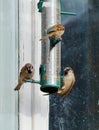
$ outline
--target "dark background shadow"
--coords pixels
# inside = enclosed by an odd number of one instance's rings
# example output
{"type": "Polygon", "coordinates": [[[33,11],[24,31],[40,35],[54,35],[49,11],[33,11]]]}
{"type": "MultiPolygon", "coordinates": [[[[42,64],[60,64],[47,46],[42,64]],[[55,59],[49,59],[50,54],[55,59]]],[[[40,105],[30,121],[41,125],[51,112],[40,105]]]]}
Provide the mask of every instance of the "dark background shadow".
{"type": "Polygon", "coordinates": [[[67,66],[71,66],[74,70],[76,77],[76,82],[72,90],[69,95],[65,98],[64,99],[59,96],[51,95],[50,98],[50,109],[49,126],[49,130],[99,130],[99,15],[99,1],[97,0],[92,0],[88,1],[82,0],[78,1],[78,0],[73,1],[73,0],[67,1],[69,0],[63,0],[63,4],[62,6],[64,11],[73,11],[77,13],[77,16],[65,16],[67,15],[62,16],[62,22],[66,29],[65,33],[62,38],[63,38],[62,47],[62,68],[64,68],[67,66]]]}

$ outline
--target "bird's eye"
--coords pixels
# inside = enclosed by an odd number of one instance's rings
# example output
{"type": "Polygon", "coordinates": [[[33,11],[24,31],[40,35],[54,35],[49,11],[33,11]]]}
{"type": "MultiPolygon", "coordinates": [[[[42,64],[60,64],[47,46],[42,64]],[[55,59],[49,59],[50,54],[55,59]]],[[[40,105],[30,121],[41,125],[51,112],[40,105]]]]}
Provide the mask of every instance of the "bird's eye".
{"type": "Polygon", "coordinates": [[[64,71],[64,75],[67,75],[69,70],[70,70],[70,68],[66,68],[64,71]]]}
{"type": "Polygon", "coordinates": [[[64,75],[67,75],[68,73],[68,71],[64,71],[64,75]]]}
{"type": "Polygon", "coordinates": [[[67,71],[71,70],[69,68],[65,71],[67,71]]]}

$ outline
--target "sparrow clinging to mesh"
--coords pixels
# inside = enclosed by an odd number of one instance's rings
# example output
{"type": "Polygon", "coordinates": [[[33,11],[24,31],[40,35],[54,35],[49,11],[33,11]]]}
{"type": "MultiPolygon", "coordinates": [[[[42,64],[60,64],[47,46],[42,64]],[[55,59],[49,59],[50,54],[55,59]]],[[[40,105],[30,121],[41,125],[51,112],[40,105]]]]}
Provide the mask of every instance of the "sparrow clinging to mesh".
{"type": "Polygon", "coordinates": [[[24,65],[21,70],[19,75],[19,79],[18,84],[15,88],[14,90],[19,90],[27,78],[28,79],[32,79],[32,78],[34,74],[34,69],[32,65],[33,64],[28,63],[24,65]]]}
{"type": "Polygon", "coordinates": [[[64,70],[63,80],[62,82],[62,86],[59,91],[58,89],[58,92],[55,93],[61,95],[66,95],[67,96],[71,90],[75,82],[75,77],[73,69],[70,67],[66,67],[64,70]]]}
{"type": "MultiPolygon", "coordinates": [[[[75,77],[73,69],[71,67],[67,67],[64,69],[64,73],[62,82],[62,86],[61,87],[57,92],[51,94],[62,95],[67,96],[70,92],[75,82],[75,77]]],[[[49,94],[43,94],[46,96],[47,95],[51,95],[49,94]]]]}
{"type": "Polygon", "coordinates": [[[64,26],[60,24],[57,24],[53,26],[49,29],[48,33],[44,36],[44,37],[39,40],[42,41],[43,41],[49,38],[55,39],[53,38],[57,37],[60,38],[63,34],[65,30],[64,26]]]}

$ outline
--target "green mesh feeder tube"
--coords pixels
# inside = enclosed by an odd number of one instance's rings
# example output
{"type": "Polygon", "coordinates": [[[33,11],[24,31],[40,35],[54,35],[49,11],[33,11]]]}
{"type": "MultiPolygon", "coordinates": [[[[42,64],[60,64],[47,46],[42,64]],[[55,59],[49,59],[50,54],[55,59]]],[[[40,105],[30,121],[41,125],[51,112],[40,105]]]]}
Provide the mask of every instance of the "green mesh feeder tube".
{"type": "MultiPolygon", "coordinates": [[[[59,39],[59,41],[57,39],[54,41],[58,41],[54,46],[53,45],[54,42],[52,40],[52,44],[50,39],[48,39],[44,41],[41,44],[41,61],[40,72],[40,76],[41,80],[40,78],[41,88],[40,86],[41,91],[49,93],[53,93],[57,91],[58,91],[59,87],[60,89],[61,83],[60,77],[61,61],[61,44],[59,39]]],[[[44,3],[45,1],[45,6],[44,6],[41,14],[42,20],[42,37],[46,35],[48,30],[54,25],[56,25],[56,24],[61,22],[60,9],[60,0],[45,0],[44,3]]]]}
{"type": "Polygon", "coordinates": [[[41,91],[49,93],[53,93],[57,91],[58,91],[58,90],[60,87],[60,78],[59,81],[57,80],[54,81],[54,79],[52,83],[52,81],[47,79],[46,75],[47,73],[46,74],[46,69],[44,65],[41,65],[40,68],[40,80],[41,88],[40,86],[41,91]],[[56,81],[56,82],[55,83],[55,81],[56,81]]]}

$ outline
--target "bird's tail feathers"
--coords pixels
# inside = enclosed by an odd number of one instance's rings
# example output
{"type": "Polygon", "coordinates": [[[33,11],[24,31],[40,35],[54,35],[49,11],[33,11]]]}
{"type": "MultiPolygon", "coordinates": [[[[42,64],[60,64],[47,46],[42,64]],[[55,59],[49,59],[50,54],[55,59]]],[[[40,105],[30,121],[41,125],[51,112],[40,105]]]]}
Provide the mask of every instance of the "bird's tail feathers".
{"type": "Polygon", "coordinates": [[[18,91],[21,87],[23,83],[18,83],[18,85],[13,89],[16,91],[18,91]]]}
{"type": "Polygon", "coordinates": [[[45,93],[47,94],[43,94],[43,96],[48,96],[52,94],[49,93],[45,93]]]}
{"type": "Polygon", "coordinates": [[[50,33],[48,34],[39,40],[43,42],[45,40],[52,36],[52,33],[50,33]]]}
{"type": "Polygon", "coordinates": [[[57,93],[45,93],[47,94],[43,94],[43,96],[47,96],[52,95],[57,93]]]}

